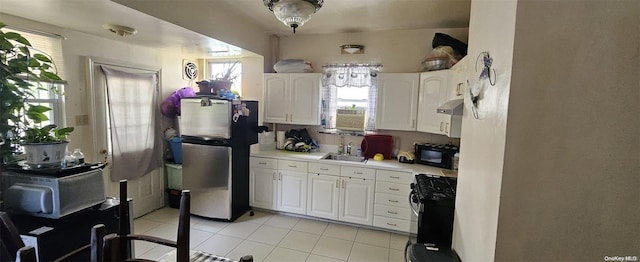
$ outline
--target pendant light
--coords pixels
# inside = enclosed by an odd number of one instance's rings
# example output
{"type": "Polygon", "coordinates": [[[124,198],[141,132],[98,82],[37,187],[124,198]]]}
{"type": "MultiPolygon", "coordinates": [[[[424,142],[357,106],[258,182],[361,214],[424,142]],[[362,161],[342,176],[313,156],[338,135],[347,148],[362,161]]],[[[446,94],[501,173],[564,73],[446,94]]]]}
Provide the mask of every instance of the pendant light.
{"type": "Polygon", "coordinates": [[[297,28],[301,26],[310,19],[312,15],[322,7],[324,0],[263,0],[264,4],[274,13],[277,19],[293,29],[294,35],[297,28]]]}

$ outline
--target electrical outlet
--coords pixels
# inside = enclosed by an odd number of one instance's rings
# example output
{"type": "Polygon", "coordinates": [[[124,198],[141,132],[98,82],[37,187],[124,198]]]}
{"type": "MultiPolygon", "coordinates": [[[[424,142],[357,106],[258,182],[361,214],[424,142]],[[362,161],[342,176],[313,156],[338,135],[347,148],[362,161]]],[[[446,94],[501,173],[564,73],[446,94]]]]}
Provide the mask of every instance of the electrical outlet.
{"type": "Polygon", "coordinates": [[[75,125],[78,126],[84,126],[88,125],[88,115],[76,115],[75,118],[75,125]]]}

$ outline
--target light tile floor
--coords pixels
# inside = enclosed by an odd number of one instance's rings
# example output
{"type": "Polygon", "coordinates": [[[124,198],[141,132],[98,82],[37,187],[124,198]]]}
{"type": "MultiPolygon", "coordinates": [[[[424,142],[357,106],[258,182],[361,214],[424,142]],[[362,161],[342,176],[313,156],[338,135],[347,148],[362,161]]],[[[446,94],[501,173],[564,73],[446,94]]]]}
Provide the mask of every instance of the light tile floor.
{"type": "MultiPolygon", "coordinates": [[[[408,239],[406,235],[316,220],[259,211],[255,211],[255,216],[249,216],[249,211],[232,223],[213,221],[191,216],[190,245],[192,249],[237,259],[244,255],[251,254],[256,262],[265,261],[289,261],[293,262],[304,261],[320,262],[325,261],[368,261],[399,262],[404,261],[404,247],[408,239]]],[[[164,208],[134,220],[134,233],[149,235],[175,240],[177,235],[178,209],[164,208]]],[[[172,249],[163,246],[135,241],[136,257],[151,259],[159,259],[172,249]]]]}

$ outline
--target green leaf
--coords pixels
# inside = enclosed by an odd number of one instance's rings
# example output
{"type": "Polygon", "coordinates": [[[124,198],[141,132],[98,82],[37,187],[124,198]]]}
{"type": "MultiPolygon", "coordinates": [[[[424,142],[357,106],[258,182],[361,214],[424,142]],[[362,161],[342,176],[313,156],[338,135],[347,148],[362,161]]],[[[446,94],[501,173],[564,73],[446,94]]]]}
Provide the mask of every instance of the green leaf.
{"type": "Polygon", "coordinates": [[[41,74],[42,76],[49,80],[62,80],[58,75],[50,72],[42,71],[41,74]]]}
{"type": "Polygon", "coordinates": [[[49,63],[53,62],[49,59],[50,58],[46,56],[41,54],[34,54],[33,57],[38,60],[45,62],[49,62],[49,63]]]}
{"type": "Polygon", "coordinates": [[[29,104],[29,111],[34,112],[44,113],[45,112],[51,111],[52,109],[46,106],[39,105],[35,105],[29,104]]]}
{"type": "Polygon", "coordinates": [[[31,46],[30,42],[28,40],[18,33],[14,32],[6,32],[5,35],[6,38],[9,39],[13,40],[22,44],[29,46],[31,46]]]}

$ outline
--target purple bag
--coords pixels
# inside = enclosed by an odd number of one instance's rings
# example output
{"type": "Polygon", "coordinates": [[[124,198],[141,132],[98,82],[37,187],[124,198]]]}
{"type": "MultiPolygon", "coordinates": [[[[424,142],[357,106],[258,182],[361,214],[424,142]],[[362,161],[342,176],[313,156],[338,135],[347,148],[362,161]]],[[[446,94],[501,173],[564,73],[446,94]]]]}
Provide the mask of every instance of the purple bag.
{"type": "Polygon", "coordinates": [[[195,97],[196,95],[195,91],[190,87],[183,87],[171,93],[161,104],[161,113],[165,116],[173,119],[176,115],[180,115],[180,102],[181,98],[186,97],[195,97]]]}

